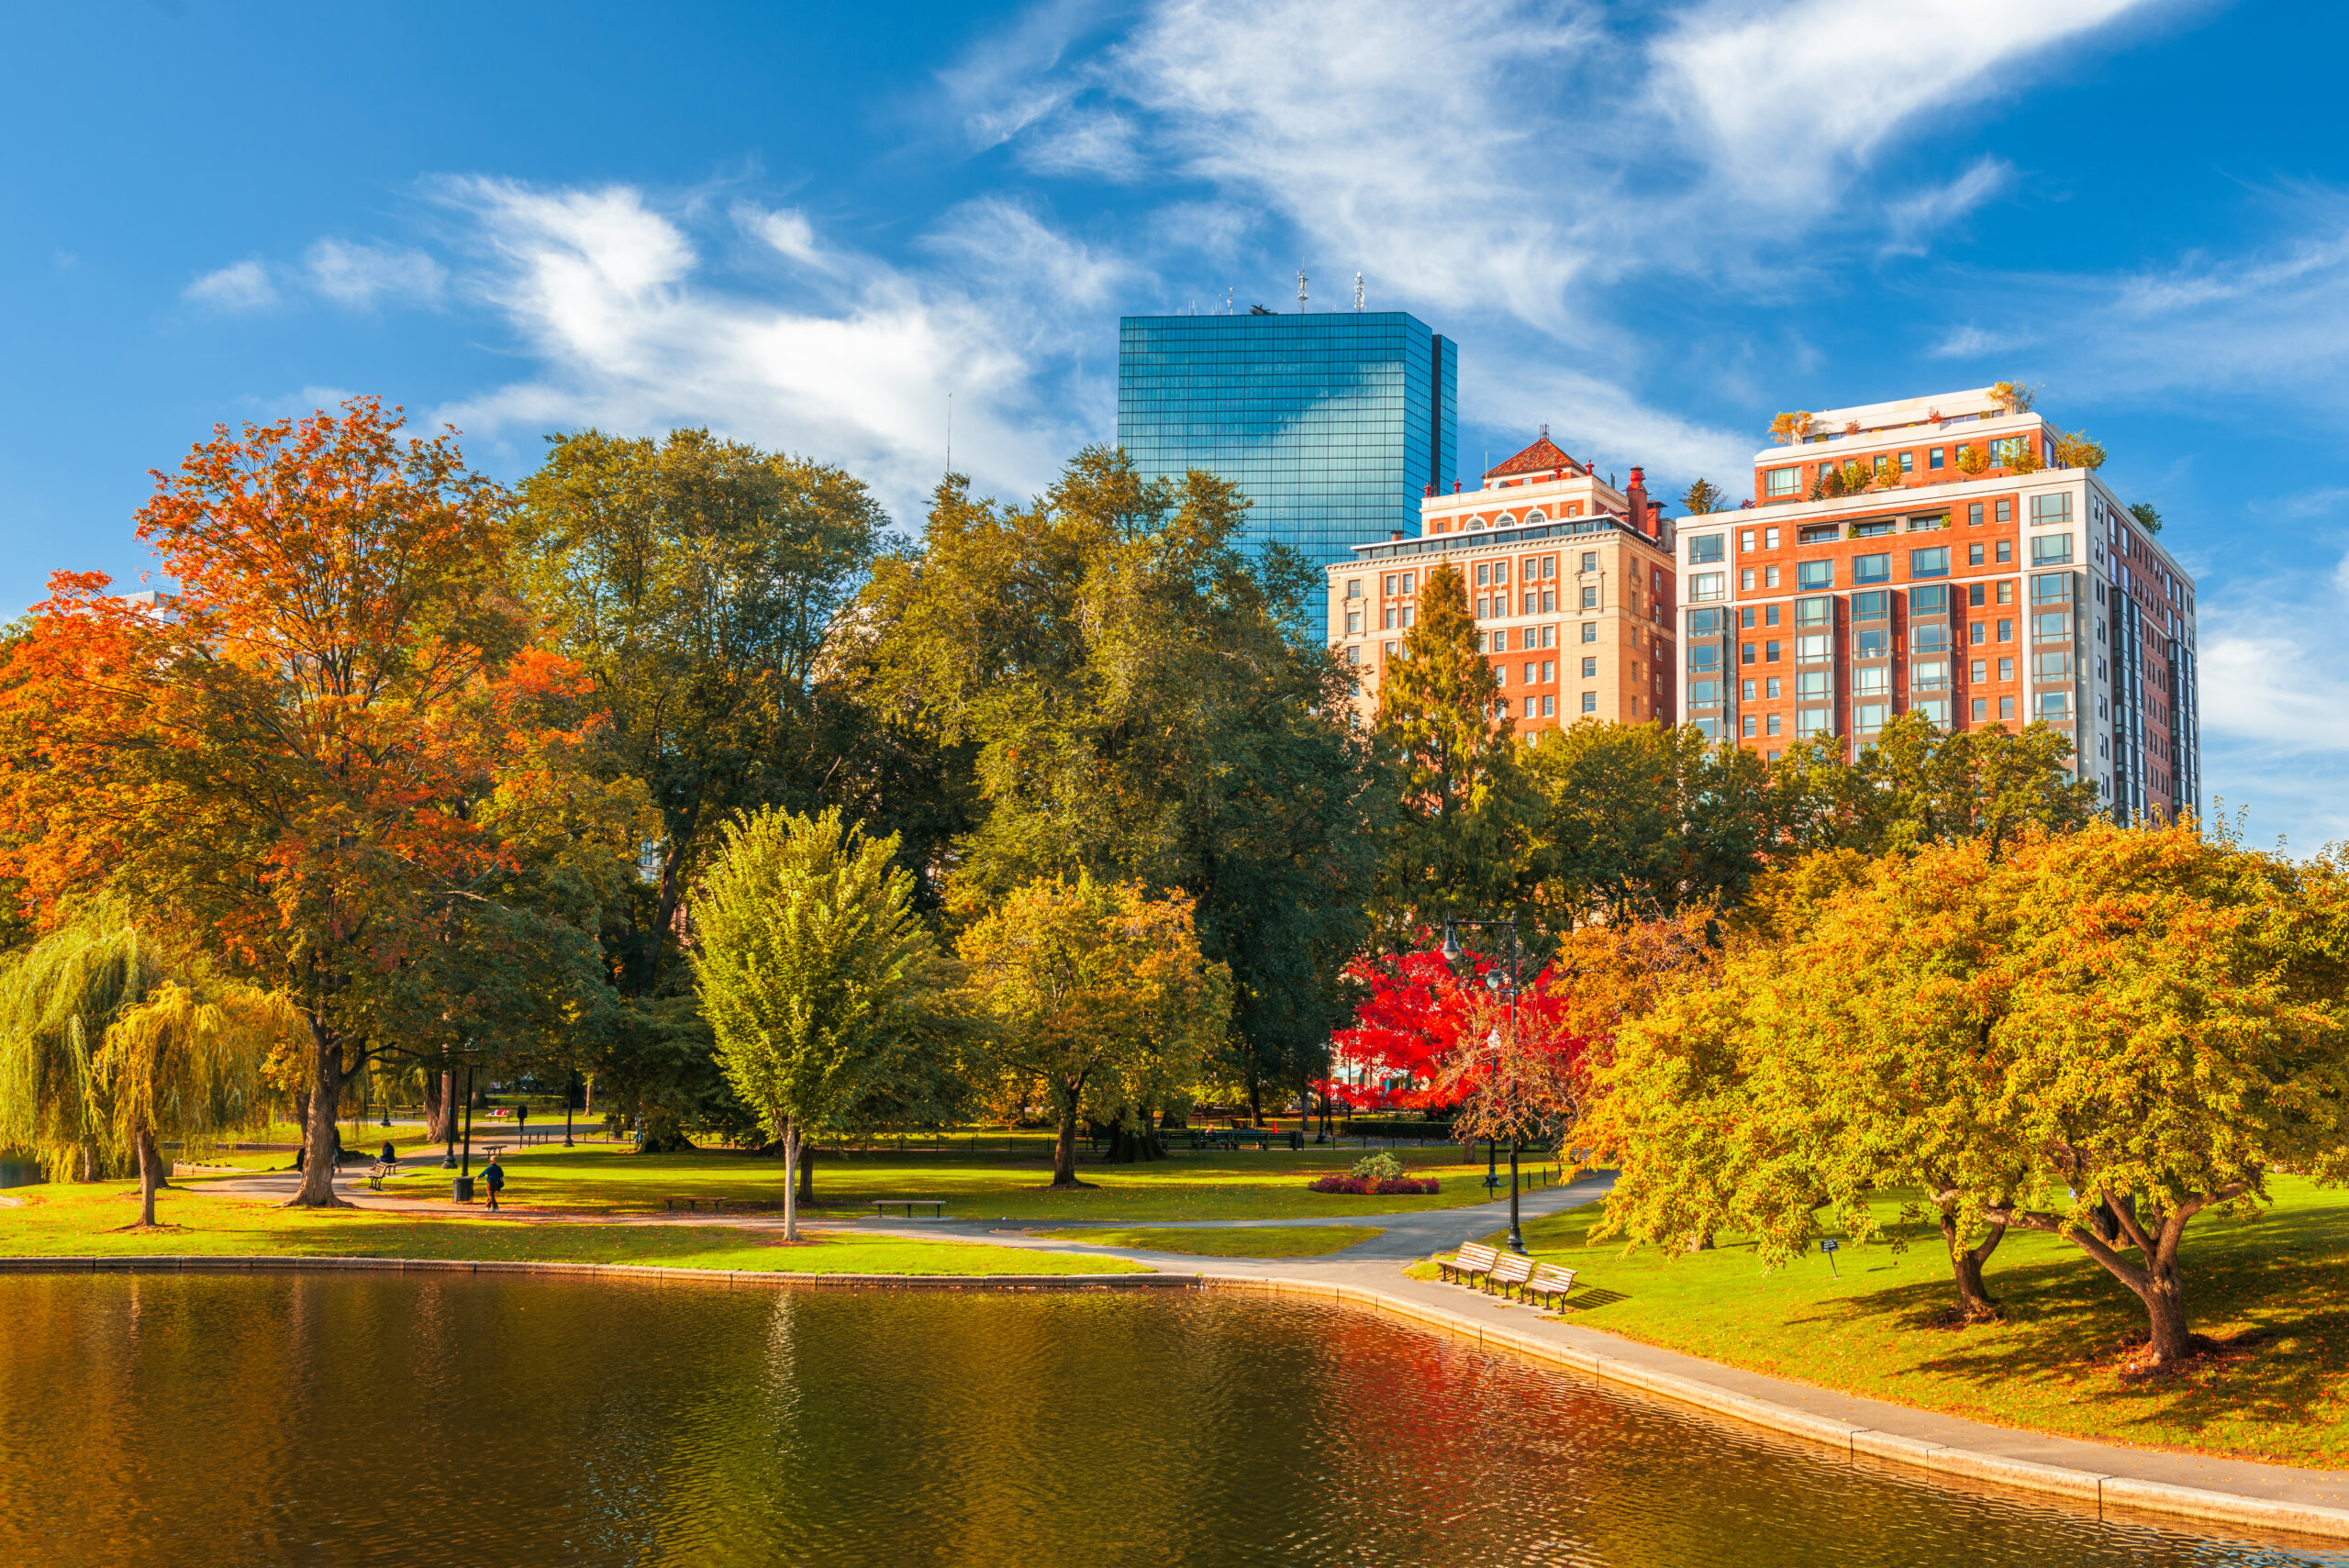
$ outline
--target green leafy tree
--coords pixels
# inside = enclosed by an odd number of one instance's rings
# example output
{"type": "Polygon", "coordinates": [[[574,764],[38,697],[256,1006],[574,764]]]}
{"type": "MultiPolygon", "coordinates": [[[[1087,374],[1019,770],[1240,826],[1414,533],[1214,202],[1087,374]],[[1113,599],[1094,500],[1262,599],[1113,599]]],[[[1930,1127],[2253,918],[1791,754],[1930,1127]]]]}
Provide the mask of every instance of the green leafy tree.
{"type": "Polygon", "coordinates": [[[1641,913],[1671,912],[1689,905],[1741,902],[1774,839],[1768,776],[1763,760],[1743,747],[1709,745],[1692,725],[1674,729],[1586,720],[1542,734],[1522,754],[1522,768],[1539,804],[1528,831],[1527,882],[1542,923],[1555,932],[1586,924],[1620,922],[1641,913]]]}
{"type": "Polygon", "coordinates": [[[199,956],[143,931],[118,905],[96,904],[0,963],[0,1146],[31,1151],[55,1179],[134,1167],[141,1177],[141,1226],[155,1225],[155,1192],[168,1178],[157,1140],[176,1140],[192,1157],[221,1133],[267,1120],[268,1106],[262,1068],[273,1051],[307,1041],[307,1026],[300,1011],[280,996],[219,976],[199,956]]]}
{"type": "Polygon", "coordinates": [[[2152,503],[2142,502],[2130,505],[2128,511],[2149,534],[2159,534],[2163,526],[2163,519],[2157,508],[2152,503]]]}
{"type": "Polygon", "coordinates": [[[1446,562],[1429,570],[1420,586],[1417,618],[1383,675],[1375,732],[1397,762],[1400,800],[1380,873],[1377,899],[1387,940],[1404,945],[1447,916],[1473,914],[1509,900],[1520,869],[1524,828],[1534,806],[1520,766],[1512,721],[1498,713],[1499,686],[1478,641],[1461,572],[1446,562]]]}
{"type": "Polygon", "coordinates": [[[1871,854],[1982,836],[1994,851],[2029,827],[2059,833],[2079,828],[2097,813],[2095,784],[2070,773],[2070,740],[2038,721],[2017,732],[1998,726],[1950,734],[1920,713],[1898,715],[1855,759],[1846,759],[1844,740],[1831,735],[1796,742],[1772,770],[1769,814],[1783,855],[1841,848],[1871,854]]]}
{"type": "Polygon", "coordinates": [[[1043,1084],[1057,1123],[1052,1186],[1083,1187],[1074,1172],[1075,1132],[1081,1114],[1101,1121],[1122,1120],[1196,1080],[1227,1026],[1231,994],[1229,969],[1204,959],[1196,938],[1191,901],[1181,895],[1151,899],[1137,883],[1101,883],[1082,873],[1074,879],[1042,878],[1022,886],[971,921],[959,944],[975,1008],[991,1021],[996,1066],[1017,1083],[1043,1084]]]}
{"type": "Polygon", "coordinates": [[[1682,504],[1687,513],[1699,516],[1711,514],[1720,510],[1725,496],[1720,487],[1702,478],[1698,478],[1691,484],[1683,495],[1682,504]]]}
{"type": "Polygon", "coordinates": [[[902,1073],[904,1060],[924,1036],[918,1020],[933,997],[938,952],[912,906],[913,877],[891,863],[899,846],[892,840],[871,840],[831,810],[810,819],[767,806],[729,825],[689,903],[696,940],[692,962],[720,1063],[738,1094],[783,1143],[786,1174],[785,1235],[796,1240],[797,1166],[804,1139],[844,1123],[856,1105],[902,1073]]]}
{"type": "Polygon", "coordinates": [[[1349,725],[1351,686],[1328,651],[1304,633],[1320,575],[1277,546],[1251,558],[1238,549],[1246,505],[1229,483],[1197,471],[1177,483],[1143,481],[1120,451],[1092,448],[1074,460],[1052,492],[1026,509],[972,500],[959,477],[941,485],[921,558],[881,563],[866,607],[879,633],[871,658],[876,700],[918,710],[945,749],[970,747],[982,810],[959,847],[963,884],[997,898],[1039,877],[1136,880],[1188,895],[1202,951],[1234,973],[1230,1026],[1210,1070],[1259,1102],[1265,1084],[1300,1084],[1316,1071],[1342,1006],[1334,979],[1360,940],[1384,798],[1368,739],[1349,725]]]}
{"type": "Polygon", "coordinates": [[[1623,1162],[1609,1220],[1635,1238],[1670,1241],[1718,1227],[1750,1230],[1768,1261],[1792,1256],[1831,1214],[1858,1236],[1876,1229],[1871,1193],[1911,1186],[1940,1225],[1966,1314],[1995,1313],[1979,1268],[2004,1229],[2060,1234],[2138,1297],[2147,1315],[2150,1366],[2168,1371],[2194,1352],[2180,1245],[2198,1215],[2254,1207],[2279,1165],[2331,1182],[2349,1173],[2349,1031],[2341,1001],[2349,880],[2333,859],[2300,867],[2182,826],[2131,831],[2100,822],[2071,834],[2027,833],[2000,858],[1979,838],[1879,860],[1863,881],[1815,904],[1810,929],[1733,956],[1715,984],[1674,993],[1623,1036],[1604,1074],[1602,1140],[1623,1162]]]}

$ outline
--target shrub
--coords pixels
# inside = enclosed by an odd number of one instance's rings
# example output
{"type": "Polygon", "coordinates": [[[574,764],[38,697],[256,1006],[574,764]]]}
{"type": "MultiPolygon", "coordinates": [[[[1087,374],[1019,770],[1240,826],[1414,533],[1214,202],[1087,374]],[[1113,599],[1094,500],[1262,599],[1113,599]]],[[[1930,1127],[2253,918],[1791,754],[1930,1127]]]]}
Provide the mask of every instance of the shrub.
{"type": "Polygon", "coordinates": [[[1400,1178],[1407,1174],[1404,1165],[1390,1153],[1381,1151],[1368,1155],[1355,1163],[1352,1173],[1354,1177],[1375,1180],[1388,1180],[1400,1178]]]}
{"type": "Polygon", "coordinates": [[[1360,1195],[1432,1195],[1439,1192],[1440,1184],[1436,1179],[1389,1178],[1376,1179],[1360,1176],[1331,1176],[1323,1177],[1310,1184],[1309,1190],[1320,1193],[1345,1194],[1360,1195]]]}

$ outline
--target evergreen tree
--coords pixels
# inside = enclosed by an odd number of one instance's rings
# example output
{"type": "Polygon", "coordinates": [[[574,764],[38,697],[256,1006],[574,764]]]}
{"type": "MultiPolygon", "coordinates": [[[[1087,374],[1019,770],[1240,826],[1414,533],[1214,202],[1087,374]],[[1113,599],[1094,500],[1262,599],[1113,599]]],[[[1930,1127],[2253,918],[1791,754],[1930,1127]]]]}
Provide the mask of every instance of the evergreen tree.
{"type": "Polygon", "coordinates": [[[1375,896],[1385,941],[1403,951],[1415,945],[1414,935],[1451,916],[1473,916],[1511,900],[1533,801],[1520,766],[1512,720],[1499,712],[1500,687],[1479,643],[1461,572],[1445,562],[1430,570],[1420,586],[1416,622],[1406,631],[1399,656],[1386,662],[1375,732],[1398,772],[1399,805],[1385,849],[1375,896]]]}

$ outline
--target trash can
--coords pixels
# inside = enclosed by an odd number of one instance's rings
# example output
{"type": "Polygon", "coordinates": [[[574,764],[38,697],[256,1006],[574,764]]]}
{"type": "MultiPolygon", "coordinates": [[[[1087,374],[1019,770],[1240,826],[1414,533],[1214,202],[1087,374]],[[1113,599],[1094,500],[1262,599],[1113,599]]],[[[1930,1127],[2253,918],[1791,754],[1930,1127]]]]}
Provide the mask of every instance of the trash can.
{"type": "Polygon", "coordinates": [[[469,1203],[473,1201],[474,1178],[471,1176],[460,1176],[452,1179],[453,1195],[455,1202],[469,1203]]]}

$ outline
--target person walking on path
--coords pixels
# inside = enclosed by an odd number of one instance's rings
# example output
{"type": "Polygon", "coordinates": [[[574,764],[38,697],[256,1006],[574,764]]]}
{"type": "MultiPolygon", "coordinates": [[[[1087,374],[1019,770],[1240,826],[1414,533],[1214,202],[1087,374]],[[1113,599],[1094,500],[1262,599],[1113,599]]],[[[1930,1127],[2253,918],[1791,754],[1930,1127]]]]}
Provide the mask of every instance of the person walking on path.
{"type": "Polygon", "coordinates": [[[518,1136],[518,1140],[527,1142],[526,1133],[529,1108],[526,1101],[518,1100],[515,1110],[518,1136]]]}
{"type": "Polygon", "coordinates": [[[483,1175],[487,1193],[487,1210],[493,1212],[499,1209],[499,1197],[505,1184],[505,1173],[497,1160],[496,1153],[493,1151],[488,1163],[484,1167],[483,1175]]]}

